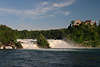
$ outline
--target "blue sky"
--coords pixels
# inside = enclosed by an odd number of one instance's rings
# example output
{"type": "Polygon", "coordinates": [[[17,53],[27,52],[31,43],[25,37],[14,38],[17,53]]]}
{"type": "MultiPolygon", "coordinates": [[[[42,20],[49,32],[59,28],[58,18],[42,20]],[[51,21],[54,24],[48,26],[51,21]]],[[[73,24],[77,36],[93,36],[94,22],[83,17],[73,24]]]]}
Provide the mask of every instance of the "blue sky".
{"type": "Polygon", "coordinates": [[[100,0],[0,0],[0,24],[4,24],[13,28],[14,29],[22,30],[26,29],[29,30],[33,30],[50,29],[55,29],[67,27],[70,23],[71,20],[82,19],[80,20],[85,20],[89,19],[96,20],[96,21],[100,20],[100,0]]]}

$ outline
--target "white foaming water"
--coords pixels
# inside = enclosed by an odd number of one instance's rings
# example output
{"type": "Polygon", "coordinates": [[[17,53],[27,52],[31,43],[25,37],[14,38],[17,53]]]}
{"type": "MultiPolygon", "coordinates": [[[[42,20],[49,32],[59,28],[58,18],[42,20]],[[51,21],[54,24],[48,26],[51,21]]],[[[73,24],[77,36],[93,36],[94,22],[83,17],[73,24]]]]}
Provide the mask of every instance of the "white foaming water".
{"type": "MultiPolygon", "coordinates": [[[[52,48],[78,48],[74,46],[69,43],[64,41],[65,40],[60,40],[48,39],[48,41],[50,45],[48,45],[52,48]]],[[[39,48],[36,43],[37,41],[38,40],[28,39],[18,39],[17,41],[21,42],[21,43],[23,47],[23,49],[39,49],[39,48]]]]}
{"type": "Polygon", "coordinates": [[[48,40],[49,43],[51,48],[74,48],[76,47],[72,45],[67,42],[66,42],[62,40],[48,40]]]}
{"type": "Polygon", "coordinates": [[[23,47],[23,49],[38,49],[39,48],[36,43],[36,40],[30,39],[17,39],[18,42],[21,42],[21,44],[23,47]]]}

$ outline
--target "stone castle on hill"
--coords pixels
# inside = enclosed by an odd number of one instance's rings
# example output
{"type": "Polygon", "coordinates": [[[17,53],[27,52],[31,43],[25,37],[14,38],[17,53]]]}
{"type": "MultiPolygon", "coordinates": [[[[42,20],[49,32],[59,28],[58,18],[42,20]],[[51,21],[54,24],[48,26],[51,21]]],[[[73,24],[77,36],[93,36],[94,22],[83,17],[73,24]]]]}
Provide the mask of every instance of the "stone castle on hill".
{"type": "MultiPolygon", "coordinates": [[[[84,20],[84,24],[88,25],[86,24],[95,25],[96,23],[96,21],[89,20],[86,20],[85,22],[84,20]]],[[[82,24],[83,21],[79,20],[75,20],[73,24],[75,26],[80,26],[78,25],[82,24]]]]}

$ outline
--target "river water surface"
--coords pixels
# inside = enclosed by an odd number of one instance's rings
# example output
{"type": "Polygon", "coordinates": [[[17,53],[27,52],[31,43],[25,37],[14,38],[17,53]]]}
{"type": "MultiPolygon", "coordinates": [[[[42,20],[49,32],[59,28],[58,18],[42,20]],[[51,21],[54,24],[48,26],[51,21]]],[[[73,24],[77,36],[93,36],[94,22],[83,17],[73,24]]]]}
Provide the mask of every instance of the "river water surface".
{"type": "Polygon", "coordinates": [[[100,67],[100,49],[47,49],[45,50],[0,50],[0,67],[100,67]]]}

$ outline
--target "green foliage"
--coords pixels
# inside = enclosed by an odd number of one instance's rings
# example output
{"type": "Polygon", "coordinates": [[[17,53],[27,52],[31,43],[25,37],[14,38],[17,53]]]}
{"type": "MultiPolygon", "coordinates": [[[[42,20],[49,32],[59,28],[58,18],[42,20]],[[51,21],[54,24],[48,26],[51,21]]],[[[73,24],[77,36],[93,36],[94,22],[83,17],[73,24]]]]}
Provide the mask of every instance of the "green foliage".
{"type": "MultiPolygon", "coordinates": [[[[68,38],[66,39],[71,40],[75,42],[83,45],[84,46],[96,47],[100,46],[100,21],[98,25],[94,24],[95,25],[88,24],[90,23],[86,24],[83,22],[78,26],[74,26],[73,23],[74,25],[74,21],[72,21],[70,25],[69,24],[68,28],[59,29],[51,30],[47,30],[43,31],[45,30],[38,31],[34,31],[22,30],[24,31],[13,30],[10,28],[4,25],[0,25],[0,43],[3,43],[0,45],[4,44],[3,45],[9,44],[11,41],[14,42],[17,40],[15,39],[37,39],[38,41],[39,46],[43,48],[49,48],[49,45],[46,39],[63,39],[68,38]]],[[[22,47],[18,42],[16,46],[19,48],[21,47],[22,49],[22,47]]]]}
{"type": "Polygon", "coordinates": [[[37,37],[37,42],[39,47],[44,48],[50,48],[49,45],[49,44],[45,37],[41,34],[37,37]]]}
{"type": "Polygon", "coordinates": [[[10,43],[10,41],[12,41],[16,40],[16,36],[12,29],[4,25],[0,25],[0,42],[2,42],[2,44],[6,45],[10,43]]]}
{"type": "Polygon", "coordinates": [[[100,32],[100,26],[98,26],[94,24],[95,25],[85,24],[85,22],[81,22],[83,23],[78,26],[74,26],[70,25],[68,28],[68,32],[70,33],[67,34],[67,38],[74,41],[74,42],[79,43],[84,45],[82,46],[93,47],[98,47],[96,46],[100,45],[100,34],[99,36],[100,32]]]}

